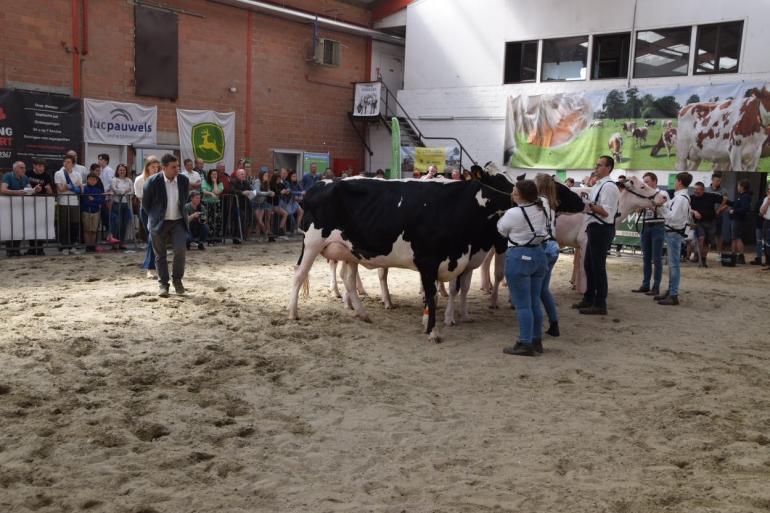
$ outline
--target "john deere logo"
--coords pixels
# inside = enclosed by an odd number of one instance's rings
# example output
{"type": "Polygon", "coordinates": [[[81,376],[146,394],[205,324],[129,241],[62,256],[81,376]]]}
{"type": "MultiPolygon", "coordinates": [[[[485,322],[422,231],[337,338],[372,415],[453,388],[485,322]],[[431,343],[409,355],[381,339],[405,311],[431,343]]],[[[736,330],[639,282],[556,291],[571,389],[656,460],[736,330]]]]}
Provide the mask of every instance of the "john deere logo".
{"type": "Polygon", "coordinates": [[[215,163],[220,161],[224,157],[225,149],[225,138],[223,128],[217,124],[208,122],[198,124],[193,126],[191,134],[192,141],[195,157],[201,159],[206,163],[215,163]]]}

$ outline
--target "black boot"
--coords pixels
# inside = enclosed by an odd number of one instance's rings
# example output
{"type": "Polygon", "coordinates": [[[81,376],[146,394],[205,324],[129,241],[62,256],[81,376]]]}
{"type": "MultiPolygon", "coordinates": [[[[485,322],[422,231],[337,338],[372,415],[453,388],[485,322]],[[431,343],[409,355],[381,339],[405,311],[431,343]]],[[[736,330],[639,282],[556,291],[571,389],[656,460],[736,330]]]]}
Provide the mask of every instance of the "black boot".
{"type": "Polygon", "coordinates": [[[553,337],[559,337],[560,335],[559,326],[558,321],[551,321],[549,327],[549,329],[545,332],[549,335],[553,337]]]}
{"type": "Polygon", "coordinates": [[[532,347],[535,352],[539,354],[542,354],[544,350],[543,347],[542,343],[542,339],[533,339],[532,342],[532,347]]]}
{"type": "Polygon", "coordinates": [[[745,257],[743,253],[739,253],[737,256],[737,263],[740,264],[746,264],[745,257]]]}

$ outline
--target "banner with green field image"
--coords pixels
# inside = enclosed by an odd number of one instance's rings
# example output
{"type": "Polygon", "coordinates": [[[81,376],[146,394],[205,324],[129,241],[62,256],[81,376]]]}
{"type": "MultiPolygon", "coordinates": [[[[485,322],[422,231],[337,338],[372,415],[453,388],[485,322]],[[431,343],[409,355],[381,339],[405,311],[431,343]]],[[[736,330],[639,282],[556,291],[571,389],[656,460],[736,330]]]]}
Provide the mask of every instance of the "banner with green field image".
{"type": "Polygon", "coordinates": [[[517,95],[508,97],[505,136],[504,163],[515,168],[570,169],[593,169],[597,156],[607,154],[616,157],[616,168],[642,170],[697,170],[770,171],[770,86],[763,83],[734,83],[693,86],[647,87],[537,95],[517,95]]]}

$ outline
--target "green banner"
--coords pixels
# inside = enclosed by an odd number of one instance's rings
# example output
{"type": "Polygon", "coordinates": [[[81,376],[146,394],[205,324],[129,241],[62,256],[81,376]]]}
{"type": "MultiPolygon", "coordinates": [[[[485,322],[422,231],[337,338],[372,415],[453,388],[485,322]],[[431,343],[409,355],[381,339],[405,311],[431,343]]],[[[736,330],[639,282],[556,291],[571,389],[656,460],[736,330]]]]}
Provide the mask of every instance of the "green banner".
{"type": "Polygon", "coordinates": [[[392,117],[391,125],[392,139],[392,152],[389,178],[394,179],[401,179],[401,146],[400,123],[396,117],[392,117]]]}
{"type": "Polygon", "coordinates": [[[612,245],[619,245],[641,247],[640,234],[637,230],[637,220],[639,220],[638,225],[638,230],[641,230],[642,226],[642,222],[639,218],[641,214],[637,213],[631,213],[621,224],[616,227],[616,234],[612,245]]]}
{"type": "Polygon", "coordinates": [[[309,173],[311,164],[316,164],[318,174],[322,176],[326,169],[330,167],[330,157],[329,153],[320,153],[304,152],[303,165],[303,173],[309,173]]]}

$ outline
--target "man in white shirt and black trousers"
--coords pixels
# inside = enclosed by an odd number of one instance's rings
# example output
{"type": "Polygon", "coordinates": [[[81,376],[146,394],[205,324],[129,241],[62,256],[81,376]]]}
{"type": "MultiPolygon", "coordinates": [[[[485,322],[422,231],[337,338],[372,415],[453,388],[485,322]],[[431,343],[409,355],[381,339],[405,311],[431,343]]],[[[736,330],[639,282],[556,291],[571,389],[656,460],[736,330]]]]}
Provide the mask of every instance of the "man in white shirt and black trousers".
{"type": "Polygon", "coordinates": [[[597,161],[595,168],[595,172],[598,182],[594,185],[585,212],[588,217],[587,234],[588,239],[584,261],[584,267],[587,279],[587,288],[581,302],[574,304],[573,308],[579,309],[580,314],[591,315],[607,315],[607,303],[608,283],[606,267],[606,258],[615,234],[615,223],[618,213],[620,192],[617,186],[609,177],[614,167],[614,159],[609,156],[600,156],[597,161]]]}
{"type": "Polygon", "coordinates": [[[690,220],[691,212],[690,199],[688,193],[688,188],[692,181],[692,175],[687,172],[681,172],[676,175],[675,190],[674,195],[661,210],[665,221],[666,239],[668,255],[669,273],[669,283],[667,292],[653,298],[661,305],[679,305],[678,297],[680,278],[680,268],[682,241],[685,237],[685,231],[690,220]]]}
{"type": "Polygon", "coordinates": [[[143,187],[142,207],[148,215],[148,225],[156,258],[156,264],[160,288],[159,297],[169,297],[169,276],[166,249],[167,243],[170,239],[174,254],[171,279],[176,293],[182,295],[186,292],[182,282],[185,268],[186,244],[189,228],[187,216],[183,214],[189,191],[189,180],[184,176],[179,174],[179,162],[173,154],[166,154],[161,158],[162,170],[148,179],[143,187]]]}

